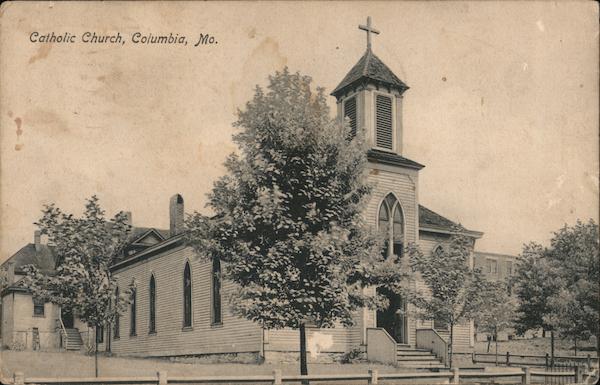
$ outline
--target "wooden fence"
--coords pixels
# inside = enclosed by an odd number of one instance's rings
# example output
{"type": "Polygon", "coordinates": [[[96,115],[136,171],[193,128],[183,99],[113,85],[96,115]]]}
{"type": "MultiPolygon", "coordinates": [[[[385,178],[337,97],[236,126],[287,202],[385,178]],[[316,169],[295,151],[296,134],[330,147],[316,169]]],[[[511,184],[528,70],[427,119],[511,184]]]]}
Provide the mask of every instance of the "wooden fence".
{"type": "Polygon", "coordinates": [[[514,378],[512,383],[529,384],[546,384],[546,378],[567,378],[571,380],[564,383],[581,383],[584,375],[579,367],[572,371],[558,372],[536,371],[527,367],[519,368],[514,367],[501,372],[461,370],[456,368],[449,371],[435,372],[393,373],[380,373],[376,370],[370,370],[364,374],[343,374],[283,375],[281,370],[274,370],[271,375],[235,376],[212,376],[168,377],[167,372],[159,371],[156,376],[140,377],[97,377],[83,378],[79,377],[47,378],[33,378],[27,377],[21,372],[15,372],[13,379],[2,379],[3,384],[21,385],[72,384],[101,385],[152,384],[160,385],[175,384],[242,384],[255,383],[278,385],[285,383],[297,383],[307,380],[314,382],[337,382],[344,384],[350,381],[357,381],[369,384],[377,384],[381,381],[398,380],[411,381],[420,380],[418,381],[429,380],[429,384],[440,383],[458,384],[465,379],[478,380],[475,382],[495,382],[499,379],[514,378]],[[539,380],[534,382],[531,378],[536,378],[539,380]]]}
{"type": "Polygon", "coordinates": [[[564,366],[586,366],[588,371],[592,369],[593,366],[598,366],[598,358],[594,358],[589,354],[586,356],[554,356],[554,362],[548,353],[544,356],[534,355],[524,355],[512,354],[509,352],[497,355],[493,353],[478,353],[472,352],[472,363],[497,363],[498,365],[515,366],[520,366],[524,365],[549,368],[557,365],[564,366]]]}

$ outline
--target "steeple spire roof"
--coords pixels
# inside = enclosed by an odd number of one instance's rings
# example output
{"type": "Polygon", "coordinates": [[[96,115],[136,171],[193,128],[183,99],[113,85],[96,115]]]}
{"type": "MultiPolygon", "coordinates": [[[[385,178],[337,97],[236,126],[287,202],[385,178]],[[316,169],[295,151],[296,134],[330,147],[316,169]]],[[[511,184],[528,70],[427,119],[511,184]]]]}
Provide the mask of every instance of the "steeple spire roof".
{"type": "Polygon", "coordinates": [[[369,46],[365,53],[338,85],[331,94],[336,97],[344,93],[347,89],[352,88],[365,83],[374,83],[377,85],[383,85],[396,90],[403,94],[409,87],[394,74],[389,67],[382,62],[372,51],[369,46]]]}

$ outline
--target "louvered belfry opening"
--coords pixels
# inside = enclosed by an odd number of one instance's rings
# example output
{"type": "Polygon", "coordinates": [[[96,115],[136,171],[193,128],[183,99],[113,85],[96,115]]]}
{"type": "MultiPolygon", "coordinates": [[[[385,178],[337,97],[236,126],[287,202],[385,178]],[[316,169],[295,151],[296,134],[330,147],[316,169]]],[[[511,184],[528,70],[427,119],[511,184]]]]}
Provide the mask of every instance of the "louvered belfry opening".
{"type": "Polygon", "coordinates": [[[352,97],[345,100],[344,105],[344,117],[349,118],[350,122],[350,130],[349,139],[356,137],[357,128],[356,97],[352,97]]]}
{"type": "Polygon", "coordinates": [[[376,146],[385,149],[393,150],[393,139],[392,108],[392,101],[390,97],[383,95],[376,95],[376,125],[375,129],[376,137],[376,146]]]}

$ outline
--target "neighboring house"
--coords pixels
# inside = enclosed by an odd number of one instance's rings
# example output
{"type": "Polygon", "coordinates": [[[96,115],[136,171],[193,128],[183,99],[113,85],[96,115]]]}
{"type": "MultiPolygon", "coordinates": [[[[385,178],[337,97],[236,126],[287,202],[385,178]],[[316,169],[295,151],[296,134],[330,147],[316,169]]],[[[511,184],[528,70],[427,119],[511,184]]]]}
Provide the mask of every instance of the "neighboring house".
{"type": "MultiPolygon", "coordinates": [[[[496,282],[502,282],[506,284],[506,289],[516,302],[516,298],[513,294],[510,279],[515,272],[518,257],[513,255],[476,251],[473,256],[474,260],[474,267],[479,269],[488,280],[496,282]]],[[[498,340],[503,341],[520,338],[531,338],[537,335],[542,335],[542,331],[529,331],[523,336],[518,336],[513,328],[511,328],[498,333],[498,340]]],[[[476,341],[485,341],[490,337],[488,333],[478,333],[476,330],[476,341]]]]}
{"type": "Polygon", "coordinates": [[[49,274],[54,273],[55,259],[52,248],[41,243],[40,233],[36,231],[34,237],[34,243],[27,244],[3,263],[0,267],[4,276],[5,286],[0,293],[1,303],[1,326],[2,346],[14,349],[45,349],[58,347],[60,342],[56,332],[58,313],[58,307],[52,304],[34,301],[30,293],[17,283],[24,277],[23,267],[31,264],[35,265],[42,271],[49,274]]]}

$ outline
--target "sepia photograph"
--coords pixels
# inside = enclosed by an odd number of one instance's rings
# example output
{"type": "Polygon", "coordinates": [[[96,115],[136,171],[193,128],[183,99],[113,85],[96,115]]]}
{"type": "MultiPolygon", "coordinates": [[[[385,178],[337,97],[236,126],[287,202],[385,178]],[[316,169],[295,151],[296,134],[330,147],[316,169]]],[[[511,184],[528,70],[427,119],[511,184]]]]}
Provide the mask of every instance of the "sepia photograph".
{"type": "Polygon", "coordinates": [[[379,384],[597,384],[599,377],[600,327],[599,143],[599,11],[597,2],[585,1],[89,1],[11,1],[0,4],[0,382],[4,384],[379,384]]]}

